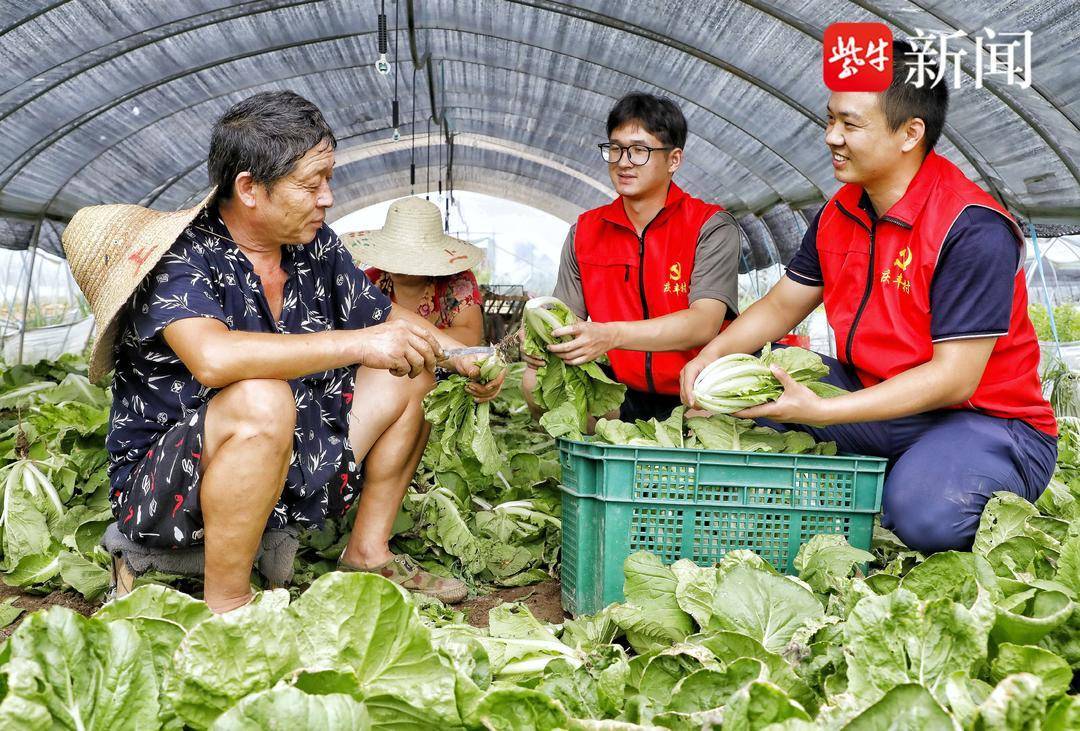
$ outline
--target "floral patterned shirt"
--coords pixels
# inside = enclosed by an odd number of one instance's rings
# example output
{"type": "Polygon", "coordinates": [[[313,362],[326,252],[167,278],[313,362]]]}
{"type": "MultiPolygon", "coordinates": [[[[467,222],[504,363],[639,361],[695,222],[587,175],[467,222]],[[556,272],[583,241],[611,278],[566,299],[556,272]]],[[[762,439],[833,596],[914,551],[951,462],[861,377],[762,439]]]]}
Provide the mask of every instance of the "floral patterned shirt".
{"type": "MultiPolygon", "coordinates": [[[[252,265],[236,246],[214,208],[201,212],[142,282],[122,316],[116,344],[111,421],[106,443],[110,456],[110,478],[113,489],[121,489],[132,470],[161,434],[208,402],[217,391],[201,385],[166,343],[161,333],[168,324],[191,317],[218,319],[231,330],[276,333],[305,333],[367,327],[387,320],[392,302],[369,282],[332,230],[324,224],[309,244],[283,246],[281,266],[287,274],[281,316],[275,321],[252,265]]],[[[344,460],[353,458],[348,443],[348,412],[353,393],[354,369],[342,368],[315,373],[290,381],[297,407],[293,455],[283,494],[267,526],[281,527],[290,522],[321,525],[328,507],[327,485],[344,460]]]]}
{"type": "MultiPolygon", "coordinates": [[[[473,305],[481,305],[482,299],[476,279],[471,271],[467,270],[462,272],[446,276],[433,278],[434,282],[417,309],[417,314],[431,321],[433,313],[437,316],[433,323],[440,329],[446,329],[451,327],[460,310],[473,305]]],[[[390,273],[373,267],[365,270],[367,276],[391,301],[395,301],[393,290],[393,283],[390,273]]]]}

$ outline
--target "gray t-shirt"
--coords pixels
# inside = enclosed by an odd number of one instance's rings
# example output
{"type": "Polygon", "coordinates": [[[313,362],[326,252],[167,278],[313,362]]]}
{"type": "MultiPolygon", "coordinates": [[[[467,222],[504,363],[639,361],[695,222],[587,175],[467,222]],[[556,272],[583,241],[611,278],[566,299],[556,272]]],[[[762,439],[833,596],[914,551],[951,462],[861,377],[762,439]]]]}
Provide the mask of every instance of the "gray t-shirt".
{"type": "MultiPolygon", "coordinates": [[[[734,218],[727,211],[719,211],[707,220],[701,229],[696,246],[694,263],[689,285],[689,299],[691,303],[700,299],[717,299],[728,307],[727,319],[733,318],[738,313],[738,274],[740,250],[740,231],[734,218]]],[[[562,250],[559,270],[553,295],[564,302],[580,319],[586,319],[587,315],[580,271],[574,249],[575,224],[571,226],[562,250]]]]}

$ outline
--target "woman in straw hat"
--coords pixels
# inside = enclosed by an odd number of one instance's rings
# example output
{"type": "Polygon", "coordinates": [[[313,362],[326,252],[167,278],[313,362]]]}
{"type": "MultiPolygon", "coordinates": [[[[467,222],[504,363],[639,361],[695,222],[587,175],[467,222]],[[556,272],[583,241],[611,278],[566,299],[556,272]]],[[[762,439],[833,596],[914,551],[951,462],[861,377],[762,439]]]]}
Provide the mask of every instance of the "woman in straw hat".
{"type": "Polygon", "coordinates": [[[394,202],[388,210],[384,226],[378,230],[346,234],[341,238],[359,264],[368,266],[365,272],[370,280],[396,304],[418,314],[451,337],[468,345],[479,345],[483,338],[482,300],[472,268],[481,261],[484,252],[469,243],[445,234],[439,209],[431,202],[415,197],[407,197],[394,202]]]}
{"type": "MultiPolygon", "coordinates": [[[[74,275],[94,311],[100,333],[91,357],[91,377],[96,380],[114,366],[112,416],[106,444],[110,454],[110,497],[118,531],[130,541],[156,551],[205,547],[205,600],[213,612],[225,612],[251,601],[250,571],[265,528],[316,526],[358,504],[350,538],[338,564],[340,570],[375,572],[405,588],[454,603],[468,593],[462,581],[431,575],[406,556],[393,554],[387,545],[393,523],[428,438],[421,401],[431,386],[437,361],[471,378],[480,375],[473,359],[440,360],[442,351],[463,346],[405,308],[396,307],[368,281],[324,220],[334,198],[330,188],[336,140],[317,107],[292,92],[263,92],[237,103],[214,124],[207,167],[216,190],[197,207],[169,214],[129,205],[94,206],[79,211],[64,231],[64,246],[74,275]]],[[[119,594],[131,586],[131,566],[114,560],[114,582],[119,594]]],[[[477,388],[493,398],[502,378],[477,388]]]]}

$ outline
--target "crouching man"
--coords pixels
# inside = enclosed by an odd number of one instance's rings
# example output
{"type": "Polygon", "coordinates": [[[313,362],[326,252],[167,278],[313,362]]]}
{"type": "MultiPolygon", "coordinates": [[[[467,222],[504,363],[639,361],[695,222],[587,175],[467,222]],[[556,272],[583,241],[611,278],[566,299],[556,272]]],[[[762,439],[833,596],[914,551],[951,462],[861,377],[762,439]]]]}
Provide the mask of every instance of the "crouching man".
{"type": "Polygon", "coordinates": [[[949,96],[945,85],[916,86],[909,82],[919,57],[908,41],[893,44],[893,81],[883,92],[832,92],[828,104],[825,140],[840,188],[817,214],[783,279],[686,365],[682,374],[682,394],[687,405],[695,405],[693,383],[707,364],[729,353],[756,351],[788,332],[823,302],[835,339],[837,359],[825,358],[831,372],[825,380],[852,393],[825,400],[780,371],[776,374],[786,389],[778,400],[739,412],[737,416],[787,424],[824,441],[836,441],[839,450],[888,458],[882,497],[882,522],[910,547],[923,552],[970,550],[986,503],[996,491],[1007,491],[1034,502],[1047,486],[1056,465],[1057,427],[1053,411],[1043,396],[1038,372],[1039,346],[1029,317],[1023,263],[1025,239],[1006,210],[934,149],[944,127],[949,96]]]}
{"type": "MultiPolygon", "coordinates": [[[[334,200],[330,187],[336,139],[317,107],[291,92],[260,93],[233,106],[213,128],[208,167],[216,192],[195,209],[165,214],[131,206],[102,206],[81,210],[64,234],[73,273],[94,308],[102,334],[92,356],[92,377],[99,377],[115,362],[111,423],[108,436],[112,505],[121,533],[139,544],[168,549],[205,544],[205,601],[215,613],[234,609],[250,601],[250,571],[264,530],[293,524],[314,527],[360,500],[352,533],[338,566],[341,570],[375,571],[409,589],[455,602],[465,598],[464,584],[423,572],[409,557],[392,554],[388,546],[392,523],[427,441],[421,402],[443,349],[460,346],[415,315],[396,307],[366,278],[324,220],[334,200]]],[[[502,381],[472,387],[477,398],[493,397],[502,381]]],[[[449,364],[464,375],[478,375],[471,360],[449,364]]]]}

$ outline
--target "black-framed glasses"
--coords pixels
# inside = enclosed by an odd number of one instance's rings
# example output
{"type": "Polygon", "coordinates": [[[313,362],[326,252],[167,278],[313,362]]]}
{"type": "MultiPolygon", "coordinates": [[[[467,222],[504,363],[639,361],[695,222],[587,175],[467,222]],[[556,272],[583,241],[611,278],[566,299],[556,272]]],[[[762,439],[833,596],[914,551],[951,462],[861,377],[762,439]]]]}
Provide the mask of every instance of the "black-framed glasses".
{"type": "Polygon", "coordinates": [[[649,160],[653,151],[665,151],[674,150],[673,146],[651,147],[644,145],[636,144],[624,147],[615,143],[607,142],[598,144],[602,158],[609,164],[614,164],[619,162],[625,152],[631,165],[638,166],[645,165],[649,160]]]}

